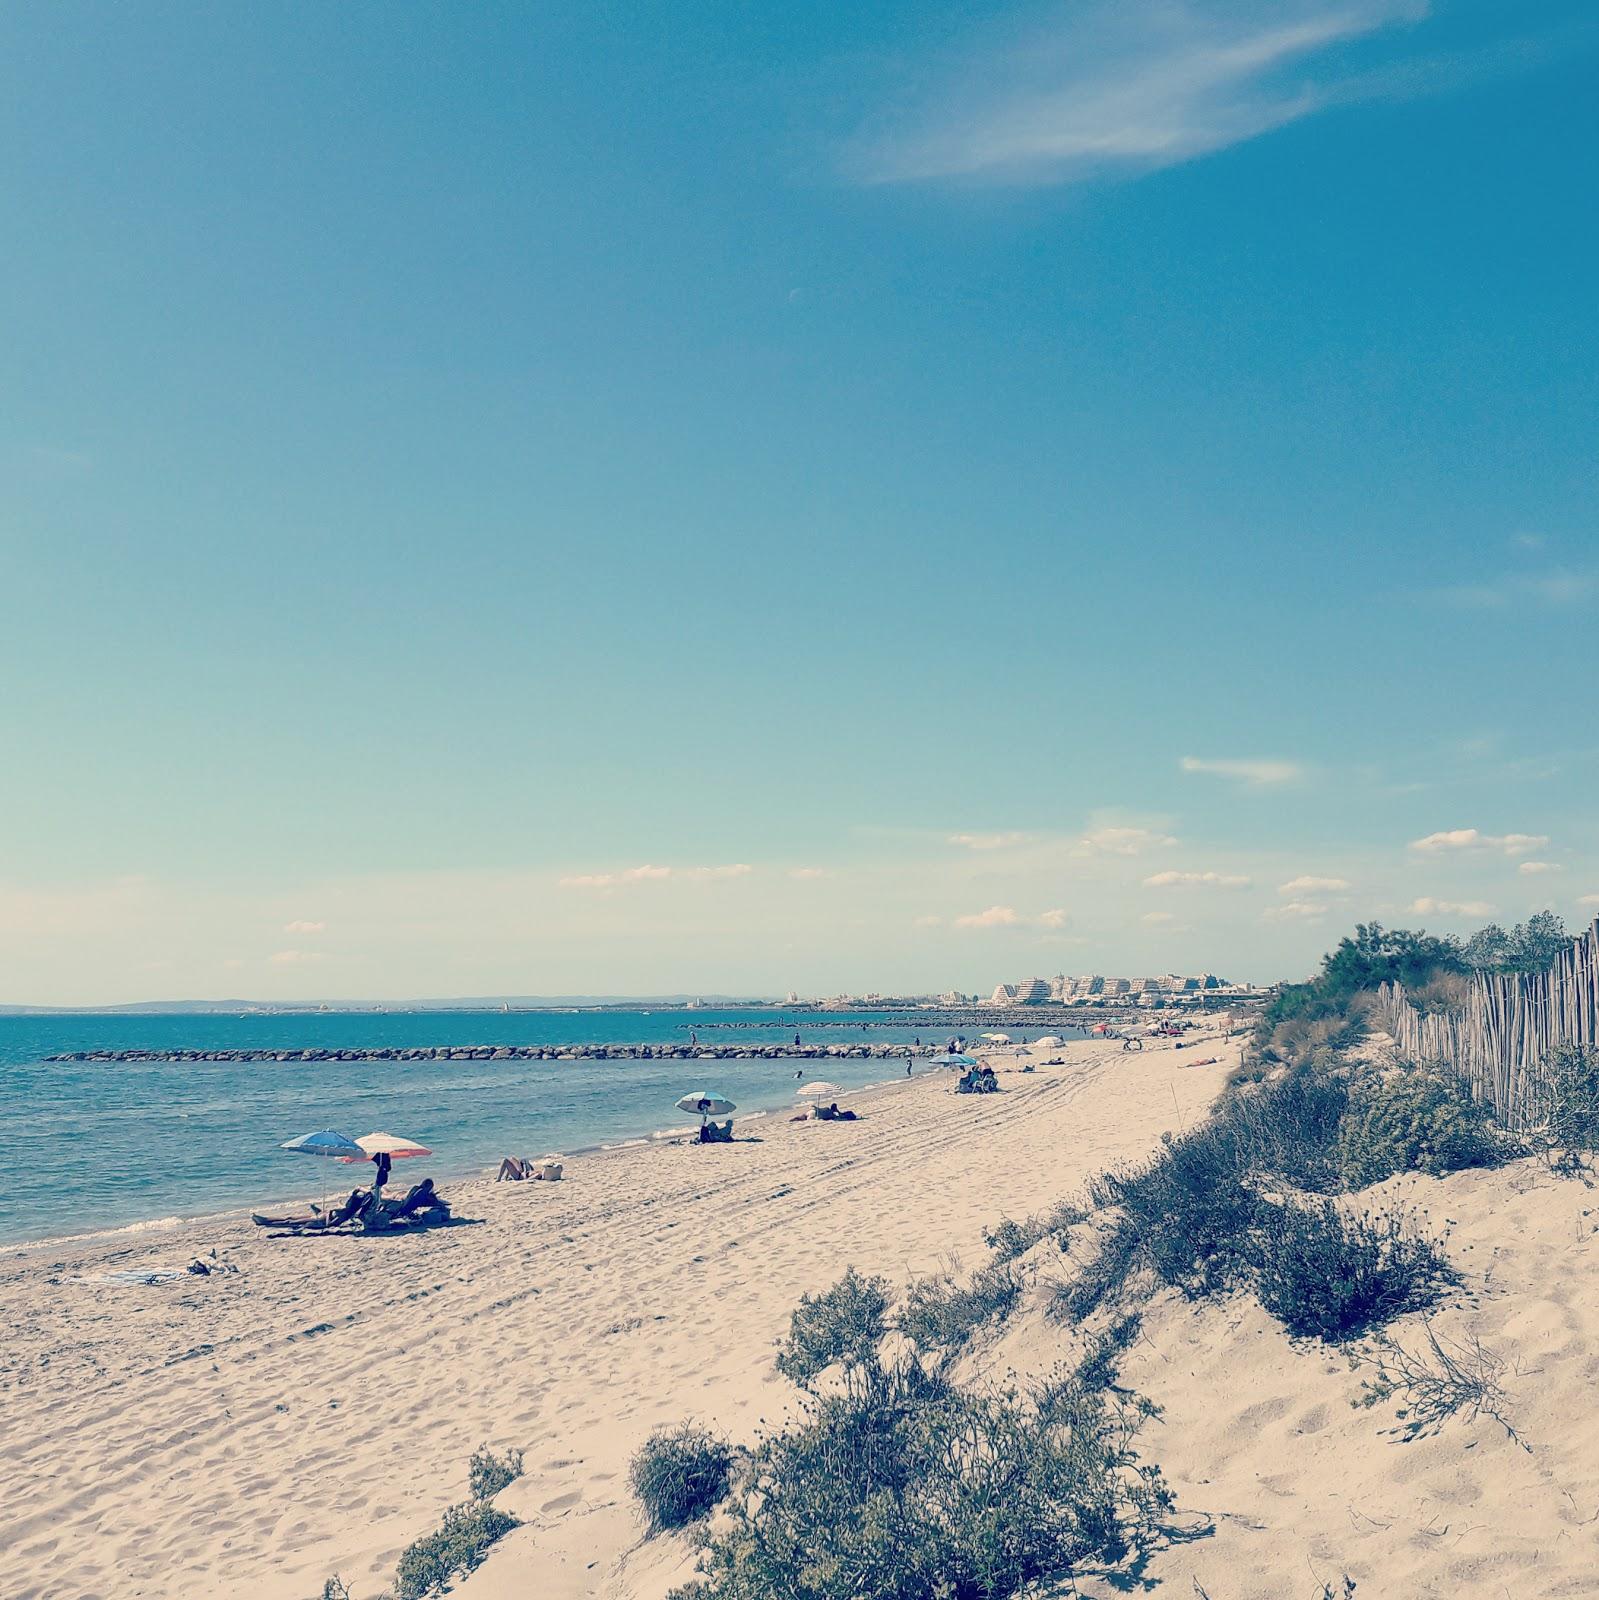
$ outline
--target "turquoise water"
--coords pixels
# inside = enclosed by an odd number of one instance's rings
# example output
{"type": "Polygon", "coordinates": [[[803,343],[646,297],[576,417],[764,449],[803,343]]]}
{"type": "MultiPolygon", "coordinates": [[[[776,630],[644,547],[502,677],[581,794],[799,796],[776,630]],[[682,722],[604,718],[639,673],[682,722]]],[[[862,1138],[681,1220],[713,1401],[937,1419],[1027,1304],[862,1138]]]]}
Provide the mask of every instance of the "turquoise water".
{"type": "Polygon", "coordinates": [[[280,1142],[327,1125],[358,1135],[380,1128],[421,1140],[435,1158],[405,1163],[395,1177],[460,1175],[492,1166],[506,1153],[538,1155],[637,1138],[686,1123],[673,1102],[691,1089],[719,1088],[746,1113],[792,1106],[796,1070],[852,1088],[905,1075],[903,1061],[543,1061],[252,1063],[46,1063],[42,1057],[62,1052],[109,1049],[314,1048],[684,1042],[692,1025],[704,1045],[792,1042],[797,1027],[805,1043],[943,1042],[947,1034],[928,1025],[857,1015],[831,1026],[771,1013],[769,1025],[725,1030],[712,1023],[749,1020],[748,1012],[597,1012],[328,1014],[281,1016],[0,1017],[0,1240],[14,1241],[94,1231],[166,1217],[198,1215],[350,1188],[356,1169],[278,1150],[280,1142]]]}

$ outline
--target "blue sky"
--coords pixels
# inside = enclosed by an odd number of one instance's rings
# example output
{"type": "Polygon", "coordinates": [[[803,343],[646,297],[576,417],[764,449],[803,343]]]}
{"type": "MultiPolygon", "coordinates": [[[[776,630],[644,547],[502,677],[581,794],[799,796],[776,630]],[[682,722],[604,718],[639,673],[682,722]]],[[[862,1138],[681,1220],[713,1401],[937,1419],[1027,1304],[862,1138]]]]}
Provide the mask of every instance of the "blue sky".
{"type": "Polygon", "coordinates": [[[6,1001],[75,1002],[152,996],[979,987],[1041,971],[1211,969],[1262,980],[1300,973],[1356,917],[1455,929],[1549,905],[1585,921],[1599,893],[1596,694],[1596,30],[1579,4],[1317,0],[984,6],[82,6],[56,2],[0,12],[0,164],[11,247],[0,253],[0,664],[0,952],[6,1001]]]}

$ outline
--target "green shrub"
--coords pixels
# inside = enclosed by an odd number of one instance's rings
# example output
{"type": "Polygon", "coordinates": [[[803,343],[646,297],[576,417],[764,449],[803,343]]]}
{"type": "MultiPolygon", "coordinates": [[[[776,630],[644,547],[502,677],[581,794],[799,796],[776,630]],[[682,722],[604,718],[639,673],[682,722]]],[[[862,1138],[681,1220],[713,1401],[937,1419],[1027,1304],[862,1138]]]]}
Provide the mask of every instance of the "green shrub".
{"type": "Polygon", "coordinates": [[[469,1494],[474,1501],[490,1500],[502,1489],[522,1475],[523,1453],[519,1450],[511,1450],[501,1457],[496,1457],[485,1445],[475,1452],[469,1461],[469,1494]]]}
{"type": "Polygon", "coordinates": [[[1256,1292],[1264,1308],[1279,1320],[1290,1334],[1339,1343],[1382,1325],[1399,1314],[1430,1305],[1453,1274],[1435,1246],[1412,1231],[1398,1214],[1345,1216],[1332,1201],[1307,1205],[1262,1205],[1250,1241],[1256,1292]]]}
{"type": "Polygon", "coordinates": [[[880,1277],[860,1277],[852,1266],[837,1284],[816,1296],[804,1295],[791,1316],[790,1330],[776,1357],[777,1369],[799,1385],[808,1387],[823,1371],[836,1364],[854,1365],[872,1359],[886,1330],[889,1301],[888,1283],[880,1277]]]}
{"type": "Polygon", "coordinates": [[[401,1554],[397,1571],[397,1600],[419,1600],[442,1591],[453,1577],[476,1569],[496,1541],[519,1525],[517,1519],[483,1499],[449,1508],[439,1530],[414,1542],[401,1554]]]}
{"type": "Polygon", "coordinates": [[[1487,1110],[1473,1101],[1469,1090],[1456,1076],[1439,1067],[1409,1067],[1383,1075],[1373,1075],[1356,1084],[1340,1126],[1336,1151],[1337,1166],[1346,1187],[1356,1190],[1400,1172],[1420,1171],[1435,1175],[1493,1163],[1499,1153],[1487,1110]]]}
{"type": "Polygon", "coordinates": [[[979,1328],[1007,1318],[1021,1295],[1021,1285],[1013,1270],[1003,1260],[981,1270],[964,1287],[948,1272],[914,1281],[895,1320],[898,1330],[923,1353],[952,1354],[965,1345],[979,1328]]]}
{"type": "Polygon", "coordinates": [[[1547,1064],[1547,1080],[1533,1115],[1541,1125],[1542,1138],[1548,1145],[1570,1152],[1599,1152],[1599,1050],[1568,1045],[1558,1050],[1547,1064]]]}
{"type": "Polygon", "coordinates": [[[630,1483],[647,1516],[651,1533],[680,1529],[705,1516],[728,1492],[734,1455],[727,1443],[706,1431],[685,1423],[675,1428],[657,1430],[635,1454],[630,1469],[630,1483]]]}
{"type": "Polygon", "coordinates": [[[1030,1217],[1023,1223],[1005,1217],[993,1229],[983,1229],[983,1237],[998,1263],[1005,1263],[1018,1258],[1043,1238],[1049,1230],[1048,1225],[1036,1217],[1030,1217]]]}
{"type": "Polygon", "coordinates": [[[730,1528],[710,1541],[701,1560],[701,1577],[675,1593],[674,1600],[998,1600],[1044,1578],[1061,1579],[1082,1562],[1116,1561],[1144,1541],[1171,1500],[1156,1470],[1138,1464],[1131,1439],[1152,1408],[1069,1380],[1022,1393],[968,1393],[909,1361],[891,1369],[873,1366],[847,1389],[810,1398],[804,1422],[761,1442],[751,1463],[750,1491],[732,1504],[730,1528]]]}

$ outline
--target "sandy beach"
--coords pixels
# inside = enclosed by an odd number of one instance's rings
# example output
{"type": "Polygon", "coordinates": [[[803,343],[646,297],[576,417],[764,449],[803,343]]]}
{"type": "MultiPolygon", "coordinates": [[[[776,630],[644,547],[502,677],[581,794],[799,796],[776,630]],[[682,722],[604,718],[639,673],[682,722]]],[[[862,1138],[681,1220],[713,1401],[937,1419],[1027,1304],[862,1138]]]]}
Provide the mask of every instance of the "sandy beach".
{"type": "MultiPolygon", "coordinates": [[[[985,1261],[984,1226],[1048,1209],[1099,1170],[1151,1150],[1163,1132],[1199,1122],[1237,1055],[1235,1042],[1126,1055],[1115,1044],[1077,1042],[1031,1073],[1002,1070],[1000,1095],[958,1098],[944,1074],[863,1093],[854,1125],[753,1118],[733,1145],[661,1144],[576,1158],[562,1185],[451,1185],[464,1226],[415,1237],[271,1238],[234,1220],[7,1251],[0,1267],[11,1337],[5,1354],[1,1534],[5,1600],[222,1595],[308,1600],[337,1572],[360,1600],[384,1593],[401,1550],[465,1495],[468,1457],[479,1444],[525,1452],[525,1472],[497,1501],[522,1521],[454,1591],[478,1600],[660,1599],[693,1573],[693,1546],[683,1535],[647,1538],[625,1483],[629,1458],[654,1427],[695,1417],[740,1442],[789,1413],[795,1393],[773,1370],[773,1348],[799,1295],[829,1286],[849,1265],[893,1280],[985,1261]],[[151,1286],[111,1286],[101,1275],[129,1267],[179,1266],[212,1252],[228,1271],[151,1286]]],[[[1503,1358],[1512,1436],[1493,1417],[1459,1418],[1412,1444],[1396,1437],[1394,1407],[1359,1408],[1360,1375],[1330,1346],[1289,1340],[1249,1295],[1192,1303],[1166,1289],[1150,1302],[1122,1379],[1162,1408],[1140,1445],[1177,1492],[1176,1536],[1152,1554],[1142,1578],[1161,1592],[1234,1600],[1316,1600],[1348,1574],[1366,1594],[1433,1600],[1567,1600],[1591,1594],[1599,1559],[1599,1461],[1582,1426],[1599,1366],[1598,1210],[1591,1190],[1526,1160],[1495,1170],[1397,1178],[1358,1197],[1362,1205],[1402,1200],[1441,1239],[1464,1279],[1432,1324],[1454,1346],[1475,1339],[1503,1358]]],[[[1019,1261],[1029,1288],[1011,1321],[975,1342],[958,1371],[972,1381],[1044,1374],[1076,1354],[1075,1334],[1045,1309],[1063,1259],[1048,1238],[1019,1261]]],[[[1109,1600],[1125,1585],[1085,1574],[1077,1592],[1109,1600]]],[[[1390,1331],[1415,1345],[1422,1323],[1412,1316],[1390,1331]]]]}
{"type": "Polygon", "coordinates": [[[236,1220],[11,1251],[0,1257],[0,1285],[11,1333],[3,1364],[5,1489],[0,1517],[7,1600],[232,1594],[300,1600],[337,1570],[363,1600],[391,1582],[396,1555],[464,1494],[468,1455],[483,1442],[526,1451],[527,1474],[501,1500],[526,1522],[469,1582],[469,1593],[522,1593],[536,1571],[542,1595],[621,1594],[682,1562],[676,1547],[635,1550],[641,1533],[623,1483],[628,1457],[653,1427],[694,1413],[740,1437],[790,1392],[772,1370],[772,1347],[800,1294],[827,1286],[850,1264],[895,1279],[985,1257],[982,1227],[1049,1206],[1099,1168],[1151,1148],[1163,1131],[1199,1120],[1233,1057],[1230,1048],[1121,1054],[1115,1044],[1081,1042],[1056,1052],[1067,1065],[1002,1074],[1003,1094],[957,1098],[946,1074],[860,1096],[857,1124],[749,1121],[733,1146],[668,1145],[602,1153],[574,1160],[562,1185],[450,1184],[458,1214],[481,1224],[414,1237],[271,1238],[236,1220]],[[129,1266],[181,1266],[212,1251],[236,1272],[128,1288],[95,1280],[129,1266]],[[1185,1061],[1220,1053],[1222,1064],[1194,1070],[1185,1061]]]}

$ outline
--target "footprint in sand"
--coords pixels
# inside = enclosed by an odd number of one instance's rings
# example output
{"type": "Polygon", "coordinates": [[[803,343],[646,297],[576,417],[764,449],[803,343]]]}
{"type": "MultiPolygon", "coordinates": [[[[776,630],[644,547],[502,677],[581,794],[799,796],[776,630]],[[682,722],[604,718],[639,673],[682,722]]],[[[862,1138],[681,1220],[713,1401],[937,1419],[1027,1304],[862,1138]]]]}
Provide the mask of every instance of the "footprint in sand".
{"type": "Polygon", "coordinates": [[[541,1514],[549,1515],[561,1512],[582,1501],[583,1495],[581,1490],[572,1490],[542,1503],[539,1508],[541,1514]]]}

